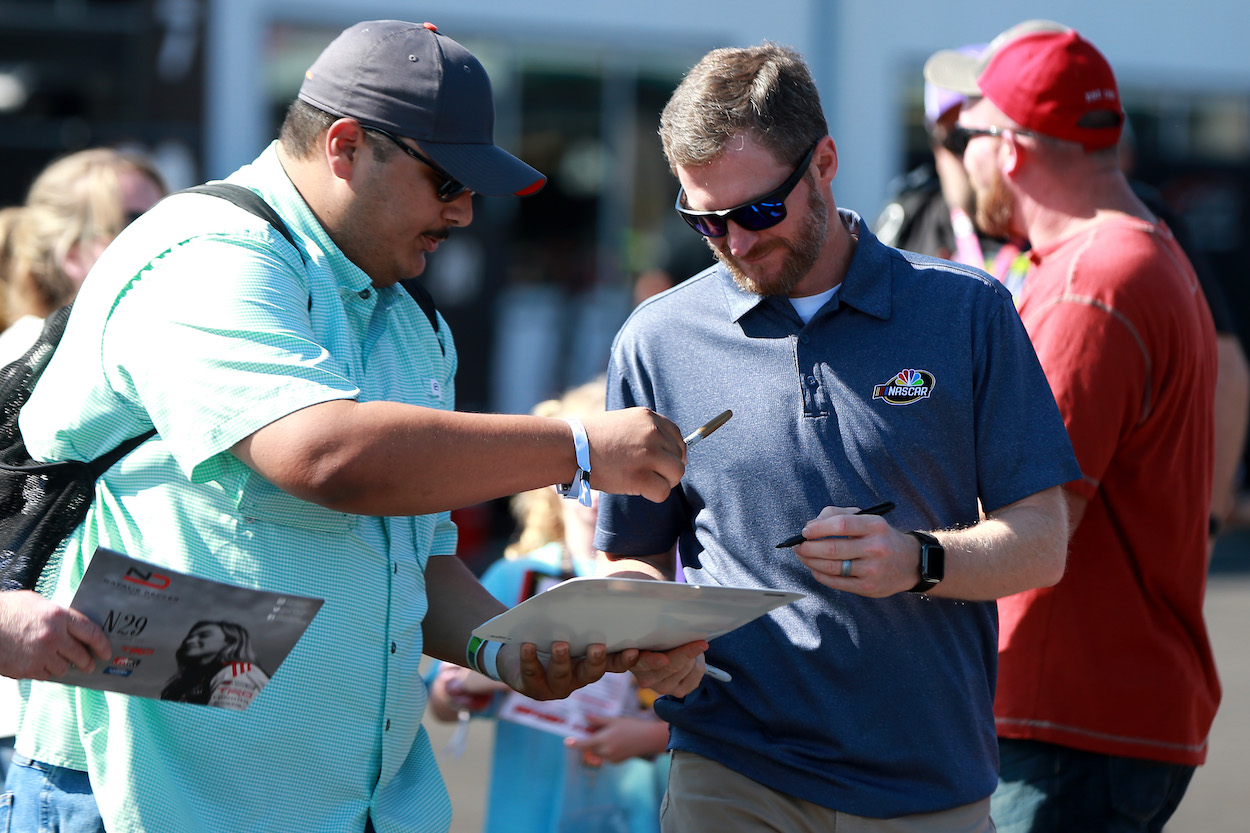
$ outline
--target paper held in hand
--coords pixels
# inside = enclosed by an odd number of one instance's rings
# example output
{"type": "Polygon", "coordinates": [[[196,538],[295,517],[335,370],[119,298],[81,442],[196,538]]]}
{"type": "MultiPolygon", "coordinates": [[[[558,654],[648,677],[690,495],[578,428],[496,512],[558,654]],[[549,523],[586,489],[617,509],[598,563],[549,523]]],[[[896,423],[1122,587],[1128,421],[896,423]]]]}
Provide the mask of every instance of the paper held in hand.
{"type": "Polygon", "coordinates": [[[593,683],[573,691],[567,698],[538,702],[515,692],[509,692],[503,699],[496,714],[498,718],[562,736],[583,740],[591,736],[591,718],[604,720],[621,715],[632,702],[638,715],[644,714],[636,708],[638,702],[632,676],[626,673],[608,673],[593,683]]]}
{"type": "Polygon", "coordinates": [[[666,650],[697,640],[710,640],[741,626],[774,609],[805,597],[802,593],[750,588],[721,587],[626,578],[572,578],[528,599],[482,624],[472,632],[475,636],[502,642],[533,642],[542,651],[548,651],[552,642],[567,641],[573,657],[582,656],[589,644],[604,643],[610,653],[631,648],[666,650]]]}
{"type": "Polygon", "coordinates": [[[98,547],[71,605],[103,628],[112,645],[113,659],[97,663],[90,675],[73,669],[57,682],[94,689],[237,710],[245,709],[259,695],[322,606],[322,599],[250,589],[185,574],[98,547]]]}

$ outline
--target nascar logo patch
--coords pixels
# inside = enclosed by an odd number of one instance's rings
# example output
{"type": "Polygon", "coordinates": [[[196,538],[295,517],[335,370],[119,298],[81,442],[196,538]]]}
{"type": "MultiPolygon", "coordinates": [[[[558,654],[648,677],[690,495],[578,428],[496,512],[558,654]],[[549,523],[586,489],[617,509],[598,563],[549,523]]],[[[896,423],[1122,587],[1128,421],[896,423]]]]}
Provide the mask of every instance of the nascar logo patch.
{"type": "Polygon", "coordinates": [[[872,399],[882,399],[890,405],[908,405],[927,398],[931,395],[935,387],[935,376],[928,371],[908,368],[902,370],[886,383],[874,386],[872,399]]]}

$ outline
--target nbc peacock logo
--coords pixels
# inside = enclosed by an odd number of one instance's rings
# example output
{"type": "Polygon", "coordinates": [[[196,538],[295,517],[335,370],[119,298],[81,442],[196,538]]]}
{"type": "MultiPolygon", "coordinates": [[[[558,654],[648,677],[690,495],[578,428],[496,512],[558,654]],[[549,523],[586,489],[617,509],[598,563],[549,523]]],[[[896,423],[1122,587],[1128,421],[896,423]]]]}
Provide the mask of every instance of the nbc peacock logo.
{"type": "Polygon", "coordinates": [[[892,405],[908,405],[927,398],[931,395],[935,387],[935,376],[928,371],[908,368],[902,370],[887,383],[874,386],[872,399],[881,399],[892,405]]]}

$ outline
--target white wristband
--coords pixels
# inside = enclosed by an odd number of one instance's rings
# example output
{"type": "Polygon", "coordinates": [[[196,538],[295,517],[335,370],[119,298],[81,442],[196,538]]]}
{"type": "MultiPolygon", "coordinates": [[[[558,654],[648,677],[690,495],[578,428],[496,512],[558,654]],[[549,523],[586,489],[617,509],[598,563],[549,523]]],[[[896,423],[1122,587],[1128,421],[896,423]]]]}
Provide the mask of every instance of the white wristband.
{"type": "Polygon", "coordinates": [[[501,681],[497,666],[497,656],[504,643],[492,640],[488,640],[483,648],[482,648],[478,658],[481,671],[487,676],[496,681],[501,681]]]}
{"type": "Polygon", "coordinates": [[[556,485],[556,490],[562,496],[569,499],[578,499],[581,504],[587,507],[592,506],[591,491],[589,477],[591,470],[589,447],[589,442],[584,426],[580,420],[575,418],[567,418],[563,420],[570,425],[574,439],[575,451],[578,470],[571,484],[556,485]]]}

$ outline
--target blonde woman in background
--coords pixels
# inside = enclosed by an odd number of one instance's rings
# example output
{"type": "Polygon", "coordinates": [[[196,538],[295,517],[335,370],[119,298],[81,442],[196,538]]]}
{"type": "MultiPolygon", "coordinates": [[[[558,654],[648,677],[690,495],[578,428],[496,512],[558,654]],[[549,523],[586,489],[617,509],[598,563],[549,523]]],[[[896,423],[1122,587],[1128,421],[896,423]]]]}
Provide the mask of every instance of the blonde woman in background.
{"type": "Polygon", "coordinates": [[[73,300],[86,275],[109,243],[131,222],[168,193],[164,179],[152,163],[141,155],[103,148],[75,152],[51,163],[33,182],[23,207],[8,229],[10,256],[6,278],[5,331],[0,336],[0,364],[19,357],[35,340],[47,315],[73,300]]]}
{"type": "Polygon", "coordinates": [[[24,213],[24,209],[20,206],[7,206],[0,209],[0,329],[6,326],[10,319],[7,313],[7,286],[13,270],[15,230],[24,213]]]}
{"type": "MultiPolygon", "coordinates": [[[[49,164],[32,183],[25,204],[0,209],[0,324],[0,367],[22,356],[38,337],[45,316],[73,299],[91,266],[122,229],[167,193],[164,179],[152,163],[142,156],[109,149],[94,149],[73,153],[49,164]]],[[[47,662],[51,668],[25,666],[16,659],[14,631],[35,637],[57,632],[98,652],[108,648],[101,631],[74,611],[65,611],[25,590],[0,595],[0,674],[45,679],[65,672],[59,657],[47,662]]],[[[0,675],[0,782],[7,770],[20,713],[17,682],[0,675]]]]}
{"type": "MultiPolygon", "coordinates": [[[[568,738],[504,720],[497,721],[484,833],[659,833],[659,808],[667,779],[668,727],[651,711],[652,692],[637,689],[629,675],[606,675],[628,677],[622,716],[591,720],[592,734],[585,739],[568,738]]],[[[592,544],[597,514],[598,492],[592,492],[591,507],[561,497],[550,487],[515,495],[511,506],[520,528],[518,538],[483,575],[482,584],[503,603],[511,606],[567,577],[599,575],[603,560],[592,544]]],[[[495,717],[501,701],[512,689],[459,666],[444,664],[435,670],[429,700],[435,718],[452,723],[464,716],[495,717]]],[[[604,410],[605,381],[602,377],[567,392],[563,398],[542,402],[532,411],[537,416],[579,419],[604,410]]]]}

